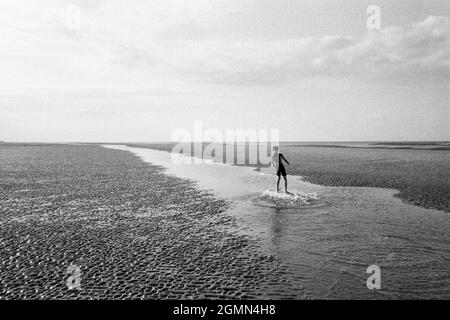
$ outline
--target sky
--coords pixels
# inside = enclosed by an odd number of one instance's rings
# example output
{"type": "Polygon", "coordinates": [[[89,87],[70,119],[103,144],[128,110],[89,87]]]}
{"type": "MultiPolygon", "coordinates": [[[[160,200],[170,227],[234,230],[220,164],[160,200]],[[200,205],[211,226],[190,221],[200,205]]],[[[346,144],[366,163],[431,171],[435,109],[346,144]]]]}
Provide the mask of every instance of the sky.
{"type": "Polygon", "coordinates": [[[0,140],[39,142],[132,142],[169,141],[177,129],[193,130],[194,121],[201,121],[203,129],[278,129],[282,141],[395,141],[450,140],[450,2],[446,0],[326,0],[41,0],[1,0],[0,5],[0,140]],[[380,8],[381,30],[369,30],[367,7],[374,4],[380,8]]]}

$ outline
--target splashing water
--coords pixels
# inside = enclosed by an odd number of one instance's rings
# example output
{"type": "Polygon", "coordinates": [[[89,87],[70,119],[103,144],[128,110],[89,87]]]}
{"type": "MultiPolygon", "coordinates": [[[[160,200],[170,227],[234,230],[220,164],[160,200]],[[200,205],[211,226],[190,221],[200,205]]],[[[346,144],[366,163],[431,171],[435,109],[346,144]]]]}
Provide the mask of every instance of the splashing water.
{"type": "Polygon", "coordinates": [[[315,208],[324,206],[329,205],[329,203],[318,198],[318,194],[314,192],[310,193],[300,192],[296,190],[286,193],[277,192],[273,190],[265,190],[265,191],[252,197],[251,198],[251,202],[255,205],[259,206],[272,207],[282,209],[294,209],[311,208],[315,208]]]}

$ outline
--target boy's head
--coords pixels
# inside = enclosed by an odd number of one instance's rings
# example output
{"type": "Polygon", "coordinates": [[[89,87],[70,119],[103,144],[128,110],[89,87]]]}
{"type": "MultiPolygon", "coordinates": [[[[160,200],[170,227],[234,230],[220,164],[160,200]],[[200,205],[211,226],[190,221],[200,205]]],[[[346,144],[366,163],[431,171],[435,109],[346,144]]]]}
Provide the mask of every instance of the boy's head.
{"type": "Polygon", "coordinates": [[[273,150],[274,152],[278,152],[279,148],[278,146],[273,146],[273,150]]]}

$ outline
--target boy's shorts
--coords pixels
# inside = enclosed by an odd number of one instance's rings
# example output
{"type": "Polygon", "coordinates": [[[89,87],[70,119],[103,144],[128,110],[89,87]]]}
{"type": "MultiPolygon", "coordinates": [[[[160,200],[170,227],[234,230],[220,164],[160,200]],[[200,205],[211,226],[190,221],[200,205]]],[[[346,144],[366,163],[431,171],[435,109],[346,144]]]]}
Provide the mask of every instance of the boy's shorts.
{"type": "Polygon", "coordinates": [[[282,165],[280,165],[277,171],[277,176],[283,175],[281,176],[285,177],[286,175],[286,171],[284,166],[282,165]]]}

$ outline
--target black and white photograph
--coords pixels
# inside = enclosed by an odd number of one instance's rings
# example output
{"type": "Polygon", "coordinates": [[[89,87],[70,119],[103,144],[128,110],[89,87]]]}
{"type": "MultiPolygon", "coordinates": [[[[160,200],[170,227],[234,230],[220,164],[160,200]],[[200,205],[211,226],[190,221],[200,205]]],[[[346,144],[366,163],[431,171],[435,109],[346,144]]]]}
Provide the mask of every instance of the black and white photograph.
{"type": "Polygon", "coordinates": [[[450,300],[450,2],[446,0],[28,0],[1,0],[0,5],[0,300],[118,300],[175,301],[166,313],[175,319],[179,316],[198,318],[259,315],[281,316],[276,301],[325,300],[450,300]]]}

